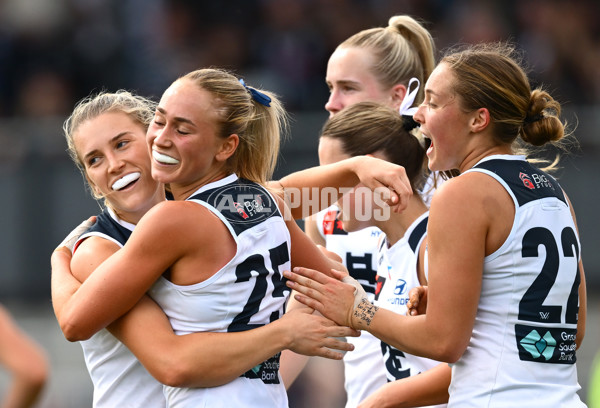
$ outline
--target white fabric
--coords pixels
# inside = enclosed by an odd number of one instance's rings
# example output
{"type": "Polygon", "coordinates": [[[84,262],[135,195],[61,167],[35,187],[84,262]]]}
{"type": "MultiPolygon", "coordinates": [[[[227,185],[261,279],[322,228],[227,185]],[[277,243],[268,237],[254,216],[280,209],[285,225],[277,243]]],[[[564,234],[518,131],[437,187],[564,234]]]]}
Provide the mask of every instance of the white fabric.
{"type": "MultiPolygon", "coordinates": [[[[330,223],[335,222],[338,210],[337,206],[333,206],[317,214],[316,218],[317,228],[326,241],[326,248],[340,256],[352,277],[359,281],[366,291],[369,301],[373,301],[375,288],[376,264],[377,246],[381,231],[373,226],[359,231],[342,234],[324,233],[333,231],[330,223]]],[[[347,395],[346,408],[354,408],[363,400],[386,383],[385,368],[382,361],[381,341],[368,332],[363,331],[360,337],[346,339],[356,347],[353,351],[345,354],[343,360],[344,364],[345,388],[347,395]]]]}
{"type": "Polygon", "coordinates": [[[400,115],[412,116],[417,112],[418,107],[412,107],[420,86],[420,81],[414,77],[410,79],[407,89],[407,93],[403,99],[399,108],[400,115]],[[411,90],[411,88],[414,83],[416,83],[416,87],[411,90]]]}
{"type": "MultiPolygon", "coordinates": [[[[161,277],[149,291],[150,296],[161,306],[169,318],[175,332],[180,335],[195,332],[226,332],[236,317],[241,314],[245,306],[250,305],[254,299],[259,302],[257,311],[251,314],[248,324],[258,326],[269,323],[273,314],[281,315],[289,295],[289,288],[279,296],[274,296],[274,283],[281,275],[275,277],[270,252],[277,247],[283,247],[288,261],[275,268],[280,275],[283,270],[290,269],[290,252],[291,244],[289,232],[282,217],[275,215],[245,230],[237,235],[234,231],[232,225],[219,210],[203,201],[188,199],[207,208],[220,218],[229,229],[237,245],[236,254],[224,267],[208,279],[202,282],[186,286],[177,285],[161,277]],[[236,281],[240,272],[247,272],[246,280],[236,281]],[[248,265],[248,259],[260,259],[248,265]],[[264,273],[258,271],[264,267],[264,273]]],[[[271,380],[278,380],[278,384],[266,384],[259,378],[240,377],[225,385],[208,388],[177,388],[165,386],[164,390],[170,407],[287,407],[288,403],[286,391],[277,370],[268,370],[276,373],[277,378],[267,378],[271,380]]],[[[193,195],[217,187],[225,186],[237,179],[234,175],[205,186],[193,195]]],[[[278,362],[265,362],[261,366],[272,365],[279,366],[278,362]]]]}
{"type": "MultiPolygon", "coordinates": [[[[118,407],[133,408],[142,406],[146,408],[165,407],[166,403],[162,390],[162,385],[152,377],[126,346],[104,328],[86,341],[81,341],[85,363],[93,384],[93,408],[111,408],[118,407]]],[[[84,234],[79,237],[78,244],[89,236],[97,236],[111,241],[120,246],[123,245],[111,236],[98,232],[84,234]]],[[[113,211],[107,210],[115,222],[130,230],[134,228],[133,224],[126,223],[116,217],[113,211]]]]}
{"type": "MultiPolygon", "coordinates": [[[[419,248],[426,234],[425,231],[415,230],[418,225],[428,217],[428,213],[425,213],[412,223],[406,231],[404,236],[390,247],[385,238],[380,246],[378,258],[378,282],[384,281],[381,290],[376,296],[375,304],[381,307],[402,315],[406,315],[407,309],[406,304],[409,299],[409,292],[413,287],[420,286],[417,271],[419,248]],[[411,248],[408,241],[412,237],[415,241],[415,249],[411,248]]],[[[416,375],[443,363],[426,358],[415,356],[398,350],[385,344],[383,358],[387,371],[388,382],[416,375]]],[[[445,403],[434,407],[446,407],[445,403]]]]}
{"type": "Polygon", "coordinates": [[[551,177],[529,164],[520,156],[492,156],[479,163],[492,169],[471,169],[495,178],[512,197],[515,205],[515,216],[512,228],[506,241],[496,252],[485,258],[481,294],[471,340],[464,354],[453,367],[449,407],[506,407],[525,406],[529,408],[567,407],[572,408],[586,406],[579,400],[576,364],[565,364],[574,358],[574,340],[568,338],[576,329],[576,316],[567,317],[567,301],[578,272],[578,256],[569,254],[569,250],[579,254],[579,240],[568,205],[560,199],[560,188],[551,177]],[[552,318],[546,307],[553,305],[559,306],[555,322],[547,322],[552,318]],[[532,299],[526,294],[529,288],[535,288],[533,304],[522,303],[523,299],[532,299]],[[547,288],[537,286],[536,279],[544,274],[547,288]],[[527,318],[519,317],[519,310],[531,312],[527,318]],[[525,327],[524,335],[518,336],[518,327],[525,327]],[[502,168],[506,177],[495,174],[502,168]]]}

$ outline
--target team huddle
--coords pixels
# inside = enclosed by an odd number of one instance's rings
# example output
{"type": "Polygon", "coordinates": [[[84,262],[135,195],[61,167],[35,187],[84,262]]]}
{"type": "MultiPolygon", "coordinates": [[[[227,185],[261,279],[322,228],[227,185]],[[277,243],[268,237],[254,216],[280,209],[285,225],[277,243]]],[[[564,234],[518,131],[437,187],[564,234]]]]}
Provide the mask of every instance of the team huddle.
{"type": "Polygon", "coordinates": [[[436,63],[432,35],[411,16],[392,16],[388,26],[361,31],[341,43],[330,57],[325,78],[331,92],[325,108],[331,113],[320,133],[318,151],[320,165],[272,181],[288,116],[277,94],[250,85],[230,71],[217,68],[198,69],[175,79],[157,102],[126,90],[93,94],[79,102],[63,125],[70,155],[104,210],[72,231],[52,254],[52,301],[58,322],[68,341],[80,341],[94,389],[93,407],[288,407],[287,391],[310,356],[343,360],[347,407],[421,406],[452,407],[581,407],[575,355],[585,333],[586,307],[585,280],[575,214],[567,195],[551,174],[553,165],[535,158],[536,149],[547,144],[559,145],[570,136],[560,117],[561,105],[544,89],[532,89],[515,48],[507,43],[478,44],[453,48],[436,63]],[[310,193],[327,190],[314,201],[310,193]],[[304,218],[304,232],[295,222],[304,218]]]}

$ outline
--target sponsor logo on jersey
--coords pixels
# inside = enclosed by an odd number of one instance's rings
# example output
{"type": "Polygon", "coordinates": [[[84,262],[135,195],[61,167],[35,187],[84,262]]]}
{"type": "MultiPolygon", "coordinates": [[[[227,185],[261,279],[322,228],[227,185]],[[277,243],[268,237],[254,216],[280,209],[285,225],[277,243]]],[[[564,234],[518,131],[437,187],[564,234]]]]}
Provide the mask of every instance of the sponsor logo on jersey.
{"type": "Polygon", "coordinates": [[[382,276],[376,274],[375,298],[375,300],[378,300],[380,294],[384,284],[386,280],[386,278],[382,276]]]}
{"type": "MultiPolygon", "coordinates": [[[[395,284],[393,292],[395,296],[391,296],[384,300],[389,304],[394,305],[405,306],[409,300],[408,296],[403,296],[407,291],[407,283],[402,279],[398,279],[395,284]]],[[[391,284],[393,282],[382,276],[378,275],[376,277],[375,296],[374,300],[379,300],[379,296],[380,296],[384,286],[387,284],[391,284]]]]}
{"type": "Polygon", "coordinates": [[[549,188],[554,189],[553,185],[548,179],[548,177],[544,174],[540,174],[534,173],[530,175],[526,174],[527,173],[520,172],[519,177],[523,181],[524,186],[532,190],[539,188],[549,188]]]}
{"type": "Polygon", "coordinates": [[[247,378],[260,380],[266,384],[280,384],[278,372],[280,367],[280,362],[279,362],[281,353],[277,353],[276,355],[261,363],[246,372],[241,376],[247,378]]]}
{"type": "Polygon", "coordinates": [[[342,221],[337,219],[339,211],[337,210],[329,210],[324,214],[323,223],[323,227],[324,235],[347,235],[347,231],[343,230],[343,225],[342,221]]]}
{"type": "Polygon", "coordinates": [[[256,185],[246,184],[248,185],[227,185],[216,189],[210,193],[210,195],[206,201],[212,204],[217,210],[221,212],[228,221],[232,223],[251,222],[260,222],[276,214],[276,205],[269,195],[256,185]]]}
{"type": "Polygon", "coordinates": [[[516,324],[515,331],[520,360],[525,361],[532,361],[540,363],[561,364],[574,364],[576,361],[576,329],[571,329],[559,327],[551,327],[545,328],[516,324]]]}
{"type": "Polygon", "coordinates": [[[250,218],[244,210],[244,206],[241,204],[237,202],[234,202],[234,205],[239,214],[241,215],[243,219],[245,219],[250,218]]]}
{"type": "Polygon", "coordinates": [[[379,237],[381,235],[382,231],[378,229],[374,229],[370,232],[370,236],[373,238],[379,237]]]}
{"type": "Polygon", "coordinates": [[[535,189],[535,187],[533,183],[528,175],[522,172],[519,175],[519,177],[522,181],[525,187],[526,187],[530,189],[535,189]]]}
{"type": "Polygon", "coordinates": [[[556,345],[556,341],[549,332],[546,332],[542,338],[537,330],[532,330],[529,334],[520,340],[520,343],[527,352],[535,359],[542,357],[547,361],[552,357],[556,345]]]}
{"type": "Polygon", "coordinates": [[[398,296],[403,294],[406,292],[407,286],[406,281],[402,279],[397,279],[395,288],[394,289],[394,295],[398,296]]]}

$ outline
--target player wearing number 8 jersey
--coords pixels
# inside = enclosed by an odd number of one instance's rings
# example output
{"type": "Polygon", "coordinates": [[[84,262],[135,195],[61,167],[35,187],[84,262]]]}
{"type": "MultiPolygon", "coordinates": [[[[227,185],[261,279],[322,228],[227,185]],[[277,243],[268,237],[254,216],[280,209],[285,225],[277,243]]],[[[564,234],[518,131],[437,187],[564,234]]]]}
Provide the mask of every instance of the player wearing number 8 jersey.
{"type": "Polygon", "coordinates": [[[303,294],[296,298],[338,323],[369,331],[387,343],[409,353],[453,363],[448,407],[584,407],[579,397],[575,353],[584,337],[586,313],[585,281],[578,234],[573,207],[559,184],[522,153],[530,157],[534,147],[551,143],[559,145],[565,134],[565,126],[559,118],[561,105],[542,89],[532,90],[514,48],[506,44],[478,44],[450,52],[442,59],[427,81],[424,101],[413,116],[432,143],[427,152],[430,170],[460,169],[461,175],[444,183],[432,199],[427,232],[428,290],[426,315],[402,316],[372,305],[360,296],[355,300],[353,287],[314,271],[301,269],[285,275],[294,281],[287,284],[303,294]],[[307,283],[314,290],[306,291],[307,283]]]}

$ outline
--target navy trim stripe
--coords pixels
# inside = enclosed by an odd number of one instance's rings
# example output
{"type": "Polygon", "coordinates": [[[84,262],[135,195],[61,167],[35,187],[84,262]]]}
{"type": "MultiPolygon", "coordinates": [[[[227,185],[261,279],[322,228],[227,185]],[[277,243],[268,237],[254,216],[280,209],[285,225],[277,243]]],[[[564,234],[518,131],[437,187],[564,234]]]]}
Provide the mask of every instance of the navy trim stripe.
{"type": "Polygon", "coordinates": [[[111,237],[117,241],[122,245],[124,245],[130,236],[132,232],[115,221],[110,215],[107,209],[104,209],[102,213],[97,216],[96,223],[89,228],[86,232],[97,232],[102,233],[111,237]]]}
{"type": "Polygon", "coordinates": [[[417,252],[417,246],[426,232],[427,228],[428,221],[428,217],[426,217],[417,225],[409,236],[408,243],[413,252],[417,252]]]}
{"type": "Polygon", "coordinates": [[[490,159],[476,165],[473,169],[484,169],[493,173],[504,180],[516,198],[520,207],[530,202],[550,197],[555,197],[566,204],[567,202],[563,192],[556,180],[550,175],[535,167],[526,161],[520,160],[490,159]]]}

